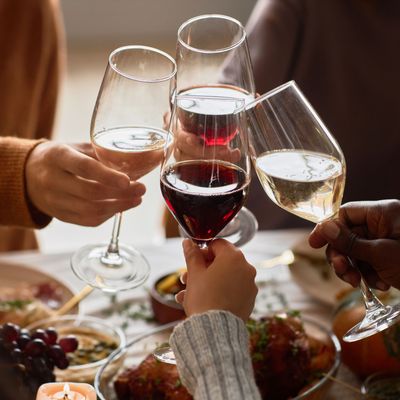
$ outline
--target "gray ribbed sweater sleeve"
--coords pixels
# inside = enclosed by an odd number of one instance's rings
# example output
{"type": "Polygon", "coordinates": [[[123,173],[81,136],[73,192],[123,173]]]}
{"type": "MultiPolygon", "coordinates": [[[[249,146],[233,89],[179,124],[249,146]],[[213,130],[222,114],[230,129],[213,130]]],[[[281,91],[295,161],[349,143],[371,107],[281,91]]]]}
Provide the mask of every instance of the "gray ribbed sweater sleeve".
{"type": "Polygon", "coordinates": [[[252,400],[262,399],[255,383],[249,351],[249,339],[246,327],[243,321],[227,311],[210,311],[206,313],[195,315],[176,326],[170,339],[170,343],[176,357],[178,370],[183,383],[196,400],[237,400],[241,399],[252,400]]]}

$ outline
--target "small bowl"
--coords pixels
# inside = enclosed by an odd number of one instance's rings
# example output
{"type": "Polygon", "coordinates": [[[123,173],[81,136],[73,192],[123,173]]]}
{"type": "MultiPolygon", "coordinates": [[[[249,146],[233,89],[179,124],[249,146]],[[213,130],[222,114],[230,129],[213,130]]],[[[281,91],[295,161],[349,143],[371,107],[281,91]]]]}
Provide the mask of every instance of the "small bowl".
{"type": "MultiPolygon", "coordinates": [[[[90,336],[91,332],[95,335],[99,335],[99,339],[109,339],[115,342],[116,348],[107,356],[96,361],[80,365],[73,365],[64,370],[55,369],[56,381],[82,382],[92,384],[98,369],[105,364],[112,354],[117,351],[123,349],[126,345],[126,339],[124,334],[120,328],[110,325],[103,320],[95,317],[70,315],[53,317],[35,322],[26,328],[32,330],[41,328],[44,329],[51,327],[55,328],[59,334],[59,338],[71,334],[78,336],[79,342],[79,330],[84,335],[90,336]]],[[[108,371],[111,376],[117,372],[123,363],[124,354],[122,352],[119,356],[114,358],[108,371]]]]}
{"type": "MultiPolygon", "coordinates": [[[[173,322],[157,328],[150,331],[137,337],[128,343],[125,349],[113,353],[110,358],[98,371],[95,381],[95,386],[98,398],[101,400],[118,400],[114,388],[114,382],[121,370],[117,374],[113,368],[114,376],[110,379],[111,375],[109,371],[113,362],[113,358],[119,357],[122,353],[126,355],[123,364],[123,369],[136,366],[148,356],[160,344],[168,341],[172,328],[179,322],[173,322]]],[[[335,351],[334,360],[330,369],[319,379],[303,389],[300,394],[290,400],[313,400],[324,399],[332,383],[331,377],[336,375],[340,362],[340,354],[341,350],[339,341],[335,335],[330,332],[324,327],[314,320],[303,318],[303,322],[306,333],[315,338],[325,342],[333,347],[335,351]]]]}
{"type": "Polygon", "coordinates": [[[162,295],[157,289],[158,284],[167,277],[177,273],[175,270],[174,272],[162,276],[156,279],[156,280],[151,286],[150,292],[149,292],[151,304],[155,320],[160,323],[164,324],[183,319],[185,318],[185,313],[182,306],[175,301],[174,295],[170,294],[162,295]]]}
{"type": "Polygon", "coordinates": [[[366,398],[376,400],[398,400],[400,397],[400,374],[392,373],[375,373],[377,374],[370,375],[364,382],[361,388],[362,395],[366,395],[366,398]]]}

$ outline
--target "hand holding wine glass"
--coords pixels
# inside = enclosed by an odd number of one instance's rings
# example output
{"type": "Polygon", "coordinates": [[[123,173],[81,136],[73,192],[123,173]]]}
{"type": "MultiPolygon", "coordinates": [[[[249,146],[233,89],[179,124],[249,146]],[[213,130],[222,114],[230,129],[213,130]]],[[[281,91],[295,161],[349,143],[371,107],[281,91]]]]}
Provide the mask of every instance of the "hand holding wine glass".
{"type": "Polygon", "coordinates": [[[258,290],[255,282],[256,270],[246,260],[242,252],[229,242],[223,239],[217,239],[208,246],[209,251],[207,256],[190,240],[186,239],[183,243],[184,254],[188,270],[186,278],[186,289],[178,295],[188,317],[192,315],[214,310],[224,310],[229,311],[240,318],[246,323],[254,307],[255,300],[258,290]]]}
{"type": "MultiPolygon", "coordinates": [[[[167,133],[164,129],[163,116],[171,111],[171,96],[175,89],[176,64],[170,56],[160,50],[144,46],[126,46],[115,50],[111,53],[96,103],[91,122],[91,141],[97,157],[104,165],[127,175],[132,182],[142,177],[160,164],[167,139],[167,133]]],[[[121,219],[121,213],[116,213],[111,240],[108,244],[88,245],[78,250],[72,257],[72,268],[78,277],[90,285],[109,292],[131,289],[142,284],[147,279],[150,269],[147,261],[135,248],[118,242],[121,219]]]]}
{"type": "MultiPolygon", "coordinates": [[[[339,146],[322,121],[293,80],[265,94],[246,107],[251,129],[251,146],[252,160],[261,183],[269,198],[280,207],[300,217],[316,223],[336,218],[343,196],[346,169],[344,157],[339,146]]],[[[348,332],[343,339],[350,342],[360,340],[386,328],[400,319],[400,307],[384,306],[368,287],[366,280],[362,277],[360,285],[366,309],[365,318],[348,332]]],[[[357,264],[348,258],[349,264],[356,268],[357,264]]]]}
{"type": "Polygon", "coordinates": [[[357,265],[370,286],[386,291],[391,285],[400,290],[400,275],[398,265],[400,257],[400,200],[381,200],[379,201],[364,201],[347,203],[341,207],[338,220],[325,222],[318,224],[310,235],[309,242],[312,247],[319,248],[328,244],[326,252],[329,263],[333,266],[338,277],[355,286],[359,284],[361,277],[359,272],[350,264],[347,256],[357,260],[357,265]]]}
{"type": "MultiPolygon", "coordinates": [[[[171,139],[170,143],[165,149],[161,172],[160,182],[162,194],[168,208],[187,236],[202,249],[206,248],[242,208],[247,196],[250,179],[250,162],[248,152],[247,127],[244,112],[244,103],[243,99],[221,97],[190,95],[175,95],[174,107],[169,128],[171,139]],[[215,135],[220,139],[229,138],[222,147],[227,146],[232,151],[223,153],[222,159],[220,141],[214,140],[211,145],[202,140],[203,151],[191,159],[186,157],[181,160],[179,148],[180,144],[179,136],[182,131],[182,126],[186,126],[190,117],[188,110],[188,105],[195,108],[224,109],[224,118],[214,118],[212,123],[215,135]],[[233,135],[225,129],[227,125],[235,126],[235,131],[233,135]]],[[[175,358],[169,346],[163,346],[156,349],[154,354],[158,360],[168,363],[175,363],[175,358]]],[[[202,125],[204,135],[208,125],[202,125]]]]}

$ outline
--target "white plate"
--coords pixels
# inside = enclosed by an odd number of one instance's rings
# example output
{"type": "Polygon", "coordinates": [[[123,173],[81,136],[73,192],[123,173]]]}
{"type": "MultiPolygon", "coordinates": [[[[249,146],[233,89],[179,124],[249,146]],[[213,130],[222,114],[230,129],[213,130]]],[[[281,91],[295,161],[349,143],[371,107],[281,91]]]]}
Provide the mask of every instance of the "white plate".
{"type": "MultiPolygon", "coordinates": [[[[23,284],[32,284],[32,285],[44,283],[51,283],[57,285],[61,291],[61,303],[63,304],[77,293],[68,285],[64,282],[56,278],[55,277],[40,270],[26,265],[2,261],[0,264],[0,287],[17,287],[23,284]]],[[[79,314],[79,305],[78,305],[68,312],[70,314],[79,314]]]]}

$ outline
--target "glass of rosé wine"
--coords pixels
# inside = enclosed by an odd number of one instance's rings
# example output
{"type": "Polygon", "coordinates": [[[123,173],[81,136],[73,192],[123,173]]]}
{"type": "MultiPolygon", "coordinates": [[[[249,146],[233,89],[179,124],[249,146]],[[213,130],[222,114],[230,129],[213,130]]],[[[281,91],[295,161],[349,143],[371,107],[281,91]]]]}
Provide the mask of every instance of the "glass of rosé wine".
{"type": "MultiPolygon", "coordinates": [[[[243,99],[215,96],[202,96],[190,94],[176,95],[174,109],[170,122],[169,130],[171,137],[170,144],[165,147],[164,156],[161,168],[160,183],[162,195],[169,210],[185,233],[189,237],[201,248],[205,248],[232,220],[242,208],[246,200],[251,177],[248,147],[247,122],[243,111],[245,103],[243,99]],[[187,109],[208,109],[224,111],[213,118],[207,117],[207,123],[196,122],[196,130],[204,136],[210,125],[213,127],[213,133],[219,140],[213,140],[212,145],[198,138],[187,140],[190,135],[187,130],[193,123],[192,115],[187,109]],[[193,151],[192,140],[197,140],[196,151],[193,151]],[[190,156],[185,147],[191,147],[190,156]]],[[[173,352],[168,345],[157,349],[154,354],[161,362],[175,363],[173,352]]]]}
{"type": "MultiPolygon", "coordinates": [[[[175,90],[176,63],[172,57],[157,49],[144,46],[127,46],[116,49],[110,54],[107,66],[97,99],[91,121],[91,141],[97,157],[103,164],[128,175],[132,181],[136,181],[151,171],[161,163],[168,136],[164,128],[164,117],[171,112],[171,97],[175,90]]],[[[118,242],[122,214],[118,213],[115,217],[111,240],[107,243],[88,245],[78,250],[73,256],[71,261],[72,269],[77,276],[88,284],[108,292],[113,292],[130,289],[142,285],[149,275],[150,269],[148,262],[137,250],[130,246],[118,242]]]]}

